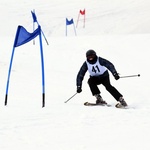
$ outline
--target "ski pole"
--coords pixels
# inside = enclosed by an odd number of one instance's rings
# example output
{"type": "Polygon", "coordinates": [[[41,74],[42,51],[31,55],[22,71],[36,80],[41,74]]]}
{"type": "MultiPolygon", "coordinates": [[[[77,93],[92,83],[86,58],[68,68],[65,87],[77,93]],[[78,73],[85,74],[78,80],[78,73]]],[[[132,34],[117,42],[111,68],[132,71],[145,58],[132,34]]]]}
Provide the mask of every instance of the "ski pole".
{"type": "Polygon", "coordinates": [[[136,74],[138,75],[132,75],[126,76],[122,76],[119,78],[123,78],[134,77],[140,77],[140,74],[136,74]]]}
{"type": "Polygon", "coordinates": [[[64,102],[65,103],[66,103],[76,95],[77,93],[74,94],[74,95],[69,98],[69,99],[64,102]]]}

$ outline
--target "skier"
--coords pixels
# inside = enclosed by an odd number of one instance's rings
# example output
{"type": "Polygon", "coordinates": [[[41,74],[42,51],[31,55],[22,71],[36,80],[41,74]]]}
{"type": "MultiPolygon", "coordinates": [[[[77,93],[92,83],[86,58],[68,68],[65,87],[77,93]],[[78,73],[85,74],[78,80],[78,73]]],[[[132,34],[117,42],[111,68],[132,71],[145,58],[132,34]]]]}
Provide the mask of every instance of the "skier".
{"type": "Polygon", "coordinates": [[[122,94],[114,87],[111,85],[109,77],[109,73],[108,70],[110,71],[116,80],[118,80],[120,77],[115,68],[113,64],[109,61],[101,57],[98,57],[95,51],[91,49],[86,52],[86,60],[81,67],[77,75],[76,83],[77,87],[77,93],[83,92],[82,91],[82,82],[87,71],[88,69],[90,76],[88,82],[92,95],[96,97],[96,104],[107,104],[107,102],[103,100],[103,99],[100,94],[101,93],[98,87],[98,85],[102,84],[111,95],[119,102],[116,106],[118,105],[120,107],[126,107],[127,105],[127,104],[124,99],[122,94]]]}

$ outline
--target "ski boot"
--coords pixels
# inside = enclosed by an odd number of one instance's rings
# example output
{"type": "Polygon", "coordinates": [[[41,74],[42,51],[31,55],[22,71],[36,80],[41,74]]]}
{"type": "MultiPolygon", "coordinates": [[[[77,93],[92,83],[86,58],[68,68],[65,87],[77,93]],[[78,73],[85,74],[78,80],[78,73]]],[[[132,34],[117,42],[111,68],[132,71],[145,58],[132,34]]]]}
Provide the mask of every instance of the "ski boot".
{"type": "Polygon", "coordinates": [[[115,107],[120,108],[128,106],[123,97],[120,97],[118,101],[119,102],[121,102],[115,105],[117,106],[115,107]]]}
{"type": "Polygon", "coordinates": [[[93,96],[97,97],[95,98],[97,99],[96,102],[97,105],[106,105],[108,103],[106,102],[105,102],[99,94],[97,94],[93,96]]]}

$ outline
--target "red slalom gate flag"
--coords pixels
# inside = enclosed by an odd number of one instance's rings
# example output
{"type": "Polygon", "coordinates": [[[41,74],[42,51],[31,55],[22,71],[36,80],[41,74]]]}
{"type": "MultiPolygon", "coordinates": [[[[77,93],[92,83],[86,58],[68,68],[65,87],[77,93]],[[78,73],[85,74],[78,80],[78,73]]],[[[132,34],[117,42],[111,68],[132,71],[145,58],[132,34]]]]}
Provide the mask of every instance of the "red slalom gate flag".
{"type": "Polygon", "coordinates": [[[83,15],[85,15],[85,9],[83,10],[84,11],[80,10],[80,14],[83,15]]]}
{"type": "Polygon", "coordinates": [[[80,14],[84,16],[83,21],[83,28],[85,28],[85,9],[82,11],[81,9],[79,12],[77,20],[76,29],[78,27],[78,23],[80,18],[80,14]]]}

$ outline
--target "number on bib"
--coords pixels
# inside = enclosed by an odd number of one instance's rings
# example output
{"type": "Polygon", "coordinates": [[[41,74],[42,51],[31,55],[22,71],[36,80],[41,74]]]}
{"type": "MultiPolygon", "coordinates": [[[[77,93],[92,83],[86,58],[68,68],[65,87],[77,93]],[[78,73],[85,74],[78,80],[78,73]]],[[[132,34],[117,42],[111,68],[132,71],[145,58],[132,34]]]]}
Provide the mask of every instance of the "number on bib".
{"type": "Polygon", "coordinates": [[[99,72],[100,72],[100,70],[98,66],[97,65],[92,67],[92,72],[96,73],[99,72]]]}

